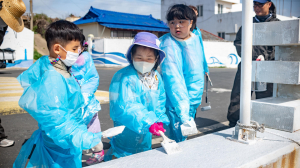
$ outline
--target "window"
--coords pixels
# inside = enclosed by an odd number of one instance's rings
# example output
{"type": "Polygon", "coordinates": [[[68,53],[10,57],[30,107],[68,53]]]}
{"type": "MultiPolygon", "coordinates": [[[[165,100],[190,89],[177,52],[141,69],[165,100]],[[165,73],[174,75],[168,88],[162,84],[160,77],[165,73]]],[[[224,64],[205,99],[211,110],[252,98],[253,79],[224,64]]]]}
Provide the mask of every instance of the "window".
{"type": "Polygon", "coordinates": [[[111,37],[121,37],[119,38],[126,37],[130,37],[128,38],[132,37],[133,38],[137,33],[136,31],[132,31],[120,30],[111,30],[111,37]]]}
{"type": "Polygon", "coordinates": [[[223,5],[219,4],[218,5],[218,14],[222,14],[223,12],[223,5]]]}
{"type": "Polygon", "coordinates": [[[131,31],[124,31],[124,37],[131,37],[131,31]]]}
{"type": "Polygon", "coordinates": [[[132,38],[134,38],[137,33],[136,31],[133,31],[131,35],[132,38]]]}
{"type": "Polygon", "coordinates": [[[198,13],[198,17],[202,17],[203,15],[203,5],[198,5],[197,8],[198,13]]]}
{"type": "Polygon", "coordinates": [[[124,31],[118,31],[118,36],[116,37],[124,37],[124,31]]]}
{"type": "Polygon", "coordinates": [[[165,34],[167,33],[163,32],[158,32],[158,38],[159,38],[165,34]]]}
{"type": "Polygon", "coordinates": [[[112,30],[111,33],[111,37],[118,37],[118,32],[116,30],[112,30]]]}
{"type": "Polygon", "coordinates": [[[218,36],[224,39],[225,39],[225,32],[218,32],[218,36]]]}

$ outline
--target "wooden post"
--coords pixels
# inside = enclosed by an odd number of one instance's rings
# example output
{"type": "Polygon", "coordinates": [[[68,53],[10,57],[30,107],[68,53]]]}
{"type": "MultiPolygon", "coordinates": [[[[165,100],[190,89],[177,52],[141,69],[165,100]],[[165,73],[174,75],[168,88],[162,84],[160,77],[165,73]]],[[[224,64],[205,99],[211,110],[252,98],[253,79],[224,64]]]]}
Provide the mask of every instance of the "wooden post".
{"type": "Polygon", "coordinates": [[[33,4],[32,0],[30,0],[30,29],[33,30],[33,4]]]}

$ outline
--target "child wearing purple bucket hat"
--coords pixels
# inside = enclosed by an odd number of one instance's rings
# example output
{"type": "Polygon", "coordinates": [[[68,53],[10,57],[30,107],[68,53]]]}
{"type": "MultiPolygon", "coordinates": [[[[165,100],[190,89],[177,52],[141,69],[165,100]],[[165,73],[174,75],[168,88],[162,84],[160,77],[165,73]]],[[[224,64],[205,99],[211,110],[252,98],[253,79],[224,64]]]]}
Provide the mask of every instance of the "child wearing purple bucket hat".
{"type": "Polygon", "coordinates": [[[114,122],[114,127],[124,125],[125,127],[124,132],[112,138],[110,142],[111,147],[105,155],[104,161],[111,160],[113,156],[118,158],[149,150],[151,150],[152,140],[152,135],[160,136],[159,131],[165,132],[163,124],[169,125],[169,120],[165,113],[165,107],[166,99],[164,86],[160,75],[156,69],[163,61],[165,57],[165,53],[159,49],[159,40],[153,33],[141,32],[135,36],[133,43],[129,48],[126,56],[130,65],[118,71],[113,78],[109,89],[110,107],[110,116],[114,122]]]}

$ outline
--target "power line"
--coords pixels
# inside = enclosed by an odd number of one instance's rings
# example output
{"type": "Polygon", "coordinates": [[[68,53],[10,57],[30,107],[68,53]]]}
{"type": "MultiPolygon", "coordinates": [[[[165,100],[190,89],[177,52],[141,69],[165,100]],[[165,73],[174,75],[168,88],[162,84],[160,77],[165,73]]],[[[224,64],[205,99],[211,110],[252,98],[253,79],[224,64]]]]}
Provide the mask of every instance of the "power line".
{"type": "Polygon", "coordinates": [[[44,3],[44,0],[41,0],[41,3],[42,1],[44,5],[49,9],[55,13],[60,13],[58,14],[64,15],[59,12],[55,11],[49,7],[50,6],[44,3]]]}
{"type": "Polygon", "coordinates": [[[74,0],[72,1],[73,3],[71,4],[73,4],[78,8],[81,10],[82,10],[75,2],[74,4],[74,0]]]}

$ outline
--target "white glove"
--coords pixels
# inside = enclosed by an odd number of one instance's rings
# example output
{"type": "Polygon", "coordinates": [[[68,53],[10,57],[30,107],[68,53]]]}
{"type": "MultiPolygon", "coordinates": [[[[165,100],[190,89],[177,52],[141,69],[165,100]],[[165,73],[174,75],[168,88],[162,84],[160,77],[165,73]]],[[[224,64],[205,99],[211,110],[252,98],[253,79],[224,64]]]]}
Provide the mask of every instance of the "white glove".
{"type": "Polygon", "coordinates": [[[196,127],[196,124],[193,118],[190,119],[190,120],[186,122],[181,125],[181,131],[183,136],[186,136],[198,133],[198,131],[196,127]]]}
{"type": "Polygon", "coordinates": [[[257,59],[255,60],[258,61],[265,61],[265,59],[263,55],[259,55],[257,59]]]}
{"type": "Polygon", "coordinates": [[[112,137],[117,135],[121,133],[122,133],[125,128],[125,126],[120,126],[112,128],[111,128],[107,130],[102,132],[102,134],[103,138],[112,137]]]}

